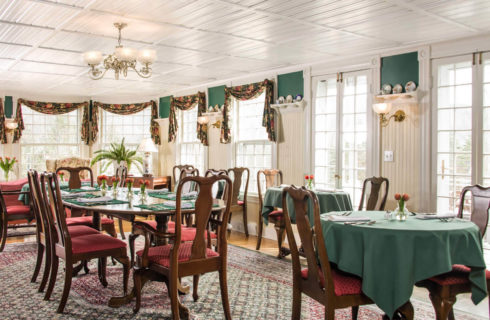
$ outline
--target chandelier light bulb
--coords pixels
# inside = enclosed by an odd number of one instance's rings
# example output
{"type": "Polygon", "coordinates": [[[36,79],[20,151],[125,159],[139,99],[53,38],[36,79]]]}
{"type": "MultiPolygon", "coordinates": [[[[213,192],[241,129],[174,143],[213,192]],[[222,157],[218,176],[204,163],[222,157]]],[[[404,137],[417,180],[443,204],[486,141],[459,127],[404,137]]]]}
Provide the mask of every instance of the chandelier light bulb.
{"type": "Polygon", "coordinates": [[[116,56],[119,60],[128,62],[136,60],[137,52],[135,49],[128,47],[117,47],[115,51],[115,54],[116,56]]]}
{"type": "Polygon", "coordinates": [[[83,57],[86,63],[90,65],[98,65],[103,59],[103,57],[102,52],[98,51],[88,51],[83,54],[83,57]]]}
{"type": "Polygon", "coordinates": [[[138,61],[143,64],[149,64],[153,63],[156,59],[156,51],[152,49],[143,49],[138,52],[138,61]]]}

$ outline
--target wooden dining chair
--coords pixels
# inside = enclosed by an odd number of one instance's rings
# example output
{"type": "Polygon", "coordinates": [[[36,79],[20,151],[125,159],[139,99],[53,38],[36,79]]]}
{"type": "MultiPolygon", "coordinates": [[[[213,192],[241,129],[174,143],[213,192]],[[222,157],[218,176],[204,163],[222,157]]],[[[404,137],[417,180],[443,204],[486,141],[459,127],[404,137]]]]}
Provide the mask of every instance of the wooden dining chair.
{"type": "MultiPolygon", "coordinates": [[[[204,176],[207,177],[218,175],[226,175],[227,177],[228,173],[227,170],[223,169],[207,169],[204,176]]],[[[216,185],[213,188],[213,197],[216,199],[222,199],[224,195],[224,189],[222,186],[216,185]]]]}
{"type": "Polygon", "coordinates": [[[180,176],[181,178],[182,170],[184,169],[188,171],[191,171],[195,169],[196,168],[192,165],[188,165],[184,164],[185,165],[175,165],[172,170],[173,179],[174,183],[174,192],[177,188],[177,186],[179,182],[180,176]]]}
{"type": "Polygon", "coordinates": [[[244,229],[246,237],[249,237],[247,218],[247,197],[248,189],[250,174],[250,169],[243,167],[235,167],[227,170],[230,177],[233,177],[232,199],[230,221],[231,223],[231,217],[234,212],[242,212],[243,218],[244,229]],[[243,200],[239,200],[241,189],[242,181],[245,172],[246,174],[245,186],[243,192],[243,200]]]}
{"type": "MultiPolygon", "coordinates": [[[[43,292],[47,283],[51,271],[52,261],[52,255],[55,251],[54,244],[51,240],[53,235],[56,231],[50,229],[49,217],[47,215],[47,204],[41,192],[39,177],[37,171],[33,170],[29,170],[27,173],[33,208],[35,213],[36,219],[37,232],[36,236],[37,242],[37,257],[33,277],[31,278],[31,282],[36,282],[43,260],[45,261],[44,266],[43,273],[38,292],[43,292]]],[[[92,234],[96,234],[100,233],[96,230],[87,226],[81,225],[67,227],[71,237],[75,237],[92,234]]],[[[86,263],[85,263],[79,267],[84,267],[87,274],[89,270],[86,263]]],[[[50,299],[46,294],[45,299],[46,300],[50,299]]]]}
{"type": "MultiPolygon", "coordinates": [[[[128,176],[128,170],[126,166],[122,165],[121,165],[116,168],[116,169],[114,177],[119,178],[119,183],[118,181],[117,187],[124,187],[128,176]]],[[[125,241],[126,238],[123,225],[123,220],[118,218],[118,224],[121,238],[125,241]]],[[[110,216],[110,217],[113,221],[114,219],[115,218],[110,216]]]]}
{"type": "Polygon", "coordinates": [[[101,284],[106,288],[107,282],[105,277],[106,271],[106,265],[107,257],[112,257],[118,261],[123,265],[123,282],[124,294],[126,294],[130,268],[130,263],[127,256],[126,243],[120,240],[100,233],[72,237],[68,228],[66,221],[66,212],[62,203],[58,180],[55,174],[51,173],[46,173],[41,175],[41,183],[40,187],[44,199],[48,201],[46,208],[47,210],[46,215],[50,224],[50,230],[54,230],[57,232],[51,232],[51,239],[54,249],[52,257],[51,271],[48,288],[46,293],[48,300],[55,285],[58,268],[60,258],[65,260],[65,277],[63,293],[57,311],[58,313],[62,313],[66,304],[71,287],[71,283],[73,275],[73,265],[78,262],[89,261],[92,259],[99,259],[99,264],[98,273],[101,284]],[[54,216],[54,220],[49,218],[54,216]]]}
{"type": "MultiPolygon", "coordinates": [[[[89,167],[60,167],[55,170],[57,175],[60,171],[69,172],[69,189],[79,189],[82,185],[80,177],[80,172],[86,171],[89,173],[90,181],[90,186],[93,187],[94,185],[94,178],[92,169],[89,167]]],[[[70,219],[70,225],[82,225],[93,226],[92,217],[84,216],[75,217],[74,215],[80,215],[80,213],[75,212],[71,211],[73,219],[70,219]]],[[[102,229],[112,236],[117,237],[116,229],[115,228],[113,219],[105,218],[101,218],[100,221],[102,229]]],[[[125,239],[123,230],[122,232],[122,238],[125,239]]],[[[120,228],[122,224],[120,221],[120,228]]]]}
{"type": "Polygon", "coordinates": [[[342,272],[330,264],[324,240],[320,219],[320,212],[318,199],[315,193],[302,187],[298,188],[292,186],[284,188],[282,195],[283,211],[289,245],[291,252],[293,268],[293,295],[292,320],[300,319],[301,313],[302,292],[325,306],[325,319],[331,320],[335,319],[335,309],[352,307],[352,318],[357,320],[358,306],[374,303],[362,293],[362,279],[354,275],[342,272]],[[307,268],[302,270],[298,248],[292,228],[292,224],[288,212],[286,195],[292,198],[296,215],[296,223],[307,264],[307,268]],[[311,201],[314,219],[314,226],[312,229],[308,216],[308,201],[311,201]]]}
{"type": "Polygon", "coordinates": [[[94,184],[94,177],[92,169],[89,167],[60,167],[56,169],[56,174],[57,174],[62,171],[64,172],[68,172],[69,176],[69,178],[68,185],[70,189],[77,189],[81,188],[82,184],[81,180],[80,175],[82,171],[86,171],[89,173],[90,185],[93,186],[94,184]]]}
{"type": "Polygon", "coordinates": [[[371,211],[377,210],[378,211],[383,211],[385,207],[387,199],[389,188],[389,179],[382,177],[373,177],[364,180],[362,191],[361,198],[358,210],[360,211],[364,210],[371,211]],[[367,199],[366,207],[364,209],[364,203],[366,197],[367,199]],[[384,186],[384,190],[382,190],[383,184],[384,186]],[[382,192],[382,194],[379,193],[382,192]]]}
{"type": "MultiPolygon", "coordinates": [[[[469,278],[471,268],[463,265],[453,265],[452,271],[417,283],[417,286],[427,288],[438,320],[454,319],[453,306],[456,301],[456,297],[458,294],[471,292],[471,284],[469,278]]],[[[458,213],[457,218],[463,218],[463,214],[466,194],[471,193],[471,211],[470,220],[475,223],[478,227],[483,238],[488,224],[490,205],[490,187],[483,187],[479,185],[468,186],[463,188],[461,193],[458,213]]],[[[490,271],[485,270],[488,294],[490,295],[490,271]]],[[[489,317],[490,315],[490,301],[489,303],[489,317]]]]}
{"type": "MultiPolygon", "coordinates": [[[[271,187],[281,185],[283,182],[283,175],[281,170],[275,169],[265,169],[257,171],[257,183],[259,204],[258,217],[258,235],[257,239],[256,250],[259,250],[261,245],[263,230],[263,224],[264,224],[262,215],[263,201],[262,187],[265,185],[266,190],[271,187]]],[[[286,253],[282,251],[282,245],[284,241],[285,233],[285,228],[283,216],[283,212],[281,208],[275,208],[269,215],[269,221],[273,223],[277,234],[278,246],[279,251],[278,258],[284,257],[286,253]]]]}
{"type": "Polygon", "coordinates": [[[4,250],[6,242],[8,236],[9,222],[25,220],[30,224],[35,218],[35,214],[33,208],[31,204],[27,205],[23,205],[16,200],[22,194],[26,195],[30,195],[30,191],[6,191],[1,188],[0,189],[0,253],[4,250]],[[8,201],[13,200],[15,201],[8,201]]]}
{"type": "Polygon", "coordinates": [[[226,320],[231,318],[227,285],[227,246],[226,227],[231,205],[231,179],[223,174],[209,177],[185,177],[179,183],[177,190],[175,233],[157,235],[163,237],[170,237],[173,243],[164,246],[150,247],[149,233],[145,233],[145,248],[137,252],[137,262],[138,266],[133,273],[136,302],[134,312],[139,311],[141,304],[141,292],[144,285],[148,280],[166,282],[170,298],[172,315],[173,319],[178,319],[189,316],[188,309],[182,305],[178,297],[178,282],[180,278],[193,275],[193,299],[197,300],[198,281],[201,274],[218,271],[219,275],[222,302],[226,320]],[[184,184],[192,181],[200,187],[198,197],[195,203],[196,229],[195,239],[191,242],[182,242],[181,205],[181,197],[184,184]],[[213,205],[212,186],[220,181],[224,181],[227,196],[224,200],[226,205],[222,219],[213,221],[211,214],[213,205]],[[218,252],[212,250],[205,234],[211,222],[219,224],[218,239],[218,252]]]}

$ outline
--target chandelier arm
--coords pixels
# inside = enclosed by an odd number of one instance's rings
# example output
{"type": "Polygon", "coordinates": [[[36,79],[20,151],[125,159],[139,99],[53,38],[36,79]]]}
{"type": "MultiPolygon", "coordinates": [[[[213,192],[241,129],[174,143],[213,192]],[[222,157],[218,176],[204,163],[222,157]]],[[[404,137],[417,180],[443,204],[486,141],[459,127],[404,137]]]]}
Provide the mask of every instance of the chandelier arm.
{"type": "Polygon", "coordinates": [[[98,80],[103,78],[108,69],[106,67],[103,72],[97,69],[91,70],[89,70],[89,74],[90,78],[94,80],[98,80]],[[96,70],[100,72],[100,75],[98,76],[96,76],[92,73],[96,70]]]}
{"type": "Polygon", "coordinates": [[[141,77],[143,78],[147,78],[151,77],[152,73],[152,72],[151,68],[146,68],[148,69],[148,73],[147,74],[139,72],[136,68],[135,66],[130,67],[141,77]]]}

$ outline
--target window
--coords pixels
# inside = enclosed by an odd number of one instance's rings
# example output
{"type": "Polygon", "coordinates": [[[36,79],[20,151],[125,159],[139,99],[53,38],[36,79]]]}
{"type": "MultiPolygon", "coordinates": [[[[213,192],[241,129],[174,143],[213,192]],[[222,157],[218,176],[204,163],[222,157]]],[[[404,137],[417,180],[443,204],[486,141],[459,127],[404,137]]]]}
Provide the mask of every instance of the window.
{"type": "MultiPolygon", "coordinates": [[[[265,93],[256,98],[251,100],[241,101],[236,101],[235,113],[240,121],[235,121],[234,128],[236,128],[236,134],[234,135],[235,149],[235,163],[237,167],[246,167],[250,169],[249,192],[253,193],[257,193],[257,172],[262,169],[272,167],[272,143],[268,139],[266,128],[262,126],[262,122],[265,99],[265,93]]],[[[241,187],[244,188],[245,184],[244,182],[241,187]]]]}
{"type": "Polygon", "coordinates": [[[81,139],[80,135],[81,125],[81,110],[76,110],[65,114],[53,115],[40,113],[24,106],[22,110],[25,129],[24,130],[20,141],[21,149],[21,172],[24,173],[29,169],[34,169],[43,172],[46,168],[46,159],[60,159],[75,156],[80,158],[81,148],[81,139]]]}
{"type": "MultiPolygon", "coordinates": [[[[101,126],[102,130],[101,139],[102,149],[108,149],[111,143],[120,143],[124,137],[125,141],[125,147],[135,150],[143,139],[150,137],[151,109],[152,108],[148,107],[137,113],[129,115],[120,115],[101,110],[101,126]]],[[[142,174],[136,165],[133,165],[130,169],[129,173],[139,177],[142,174]]],[[[111,164],[104,173],[113,174],[114,169],[111,164]]]]}
{"type": "MultiPolygon", "coordinates": [[[[459,200],[461,191],[466,185],[481,184],[487,187],[490,183],[490,57],[487,53],[482,55],[482,59],[475,59],[470,55],[434,60],[433,65],[433,77],[435,81],[433,98],[434,122],[434,164],[435,180],[434,191],[436,195],[435,205],[438,212],[457,212],[459,207],[459,200]]],[[[465,211],[469,212],[471,205],[468,196],[465,205],[465,211]]]]}
{"type": "Polygon", "coordinates": [[[204,175],[206,166],[205,165],[205,148],[197,137],[197,113],[198,109],[196,105],[192,109],[184,111],[180,111],[180,142],[180,164],[187,164],[192,165],[199,170],[200,175],[204,175]]]}
{"type": "Polygon", "coordinates": [[[368,79],[365,72],[357,72],[355,73],[343,73],[343,81],[337,82],[337,75],[321,77],[316,80],[316,87],[314,103],[313,154],[313,165],[315,177],[315,186],[319,189],[343,189],[351,195],[353,203],[359,203],[362,191],[362,185],[367,173],[366,145],[368,136],[367,125],[367,95],[368,79]]]}

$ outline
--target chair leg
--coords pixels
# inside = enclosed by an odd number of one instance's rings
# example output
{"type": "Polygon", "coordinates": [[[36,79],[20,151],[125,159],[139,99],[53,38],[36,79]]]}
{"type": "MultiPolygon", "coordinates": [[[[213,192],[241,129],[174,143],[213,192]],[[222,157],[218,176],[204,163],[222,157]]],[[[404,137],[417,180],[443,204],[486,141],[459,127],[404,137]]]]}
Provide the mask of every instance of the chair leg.
{"type": "Polygon", "coordinates": [[[38,292],[43,292],[45,288],[49,278],[51,271],[54,260],[52,251],[51,247],[48,243],[45,249],[45,261],[43,275],[40,285],[38,289],[38,292]]]}
{"type": "MultiPolygon", "coordinates": [[[[436,319],[438,320],[442,320],[441,315],[442,301],[439,295],[431,293],[429,295],[431,301],[436,315],[436,319]]],[[[445,318],[444,320],[446,320],[445,318]]]]}
{"type": "Polygon", "coordinates": [[[229,299],[228,295],[227,278],[227,272],[226,265],[222,266],[222,270],[219,271],[219,277],[221,294],[224,313],[225,315],[225,319],[230,320],[232,319],[230,309],[229,299]]]}
{"type": "Polygon", "coordinates": [[[178,278],[174,276],[170,276],[168,290],[169,296],[170,298],[172,315],[172,319],[177,320],[181,319],[180,318],[179,312],[178,289],[177,287],[178,283],[178,278]]]}
{"type": "Polygon", "coordinates": [[[64,287],[61,300],[57,310],[57,313],[63,313],[68,297],[71,287],[73,269],[73,265],[70,262],[66,261],[65,274],[65,278],[64,287]]]}
{"type": "Polygon", "coordinates": [[[44,253],[44,245],[40,242],[38,242],[37,247],[37,256],[36,263],[33,275],[32,274],[31,281],[32,283],[36,282],[38,276],[40,271],[40,268],[42,264],[44,253]]]}
{"type": "Polygon", "coordinates": [[[44,299],[45,300],[49,300],[53,291],[56,281],[59,263],[59,257],[53,254],[52,253],[52,258],[51,269],[48,287],[45,294],[44,299]]]}
{"type": "Polygon", "coordinates": [[[352,318],[353,320],[357,320],[359,308],[359,306],[352,306],[352,318]]]}
{"type": "Polygon", "coordinates": [[[325,305],[325,320],[335,320],[335,309],[333,307],[325,305]]]}
{"type": "Polygon", "coordinates": [[[244,229],[246,237],[250,236],[249,235],[248,229],[247,216],[247,207],[245,203],[243,206],[243,217],[244,229]]]}
{"type": "Polygon", "coordinates": [[[98,263],[99,268],[98,269],[98,275],[100,283],[104,286],[102,287],[107,287],[108,283],[106,279],[106,272],[107,258],[105,257],[101,258],[99,258],[98,263]]]}
{"type": "Polygon", "coordinates": [[[135,305],[132,312],[137,313],[140,309],[141,305],[141,301],[142,281],[142,273],[145,269],[136,269],[133,274],[133,278],[134,286],[133,290],[135,294],[135,305]]]}
{"type": "Polygon", "coordinates": [[[201,277],[198,275],[194,275],[193,278],[193,298],[195,302],[199,299],[198,292],[199,277],[201,277]]]}
{"type": "Polygon", "coordinates": [[[1,229],[0,240],[0,251],[1,253],[4,249],[6,243],[7,233],[8,224],[7,220],[3,217],[3,213],[1,213],[0,219],[2,220],[0,224],[1,229]]]}
{"type": "Polygon", "coordinates": [[[441,318],[442,319],[448,319],[448,317],[451,311],[453,306],[456,301],[456,297],[452,296],[450,297],[446,297],[442,299],[441,318]]]}
{"type": "Polygon", "coordinates": [[[263,219],[260,210],[259,211],[258,229],[257,239],[256,250],[260,250],[261,243],[262,239],[263,229],[263,219]]]}
{"type": "Polygon", "coordinates": [[[123,287],[124,295],[126,295],[128,290],[128,284],[130,269],[130,262],[128,257],[126,256],[122,256],[124,257],[118,257],[117,259],[123,266],[123,287]]]}
{"type": "Polygon", "coordinates": [[[292,315],[292,320],[299,320],[301,317],[301,297],[302,299],[301,292],[299,287],[299,283],[293,279],[293,294],[292,315]]]}
{"type": "Polygon", "coordinates": [[[278,258],[281,259],[284,257],[282,249],[282,247],[285,237],[285,230],[284,226],[280,225],[276,225],[275,228],[277,236],[278,246],[279,253],[278,254],[278,258]]]}
{"type": "Polygon", "coordinates": [[[131,266],[132,268],[135,264],[135,240],[139,235],[132,233],[128,236],[128,239],[129,246],[130,252],[131,266]]]}
{"type": "Polygon", "coordinates": [[[122,219],[118,219],[119,227],[120,234],[122,239],[124,240],[126,239],[123,227],[123,223],[122,219]]]}

